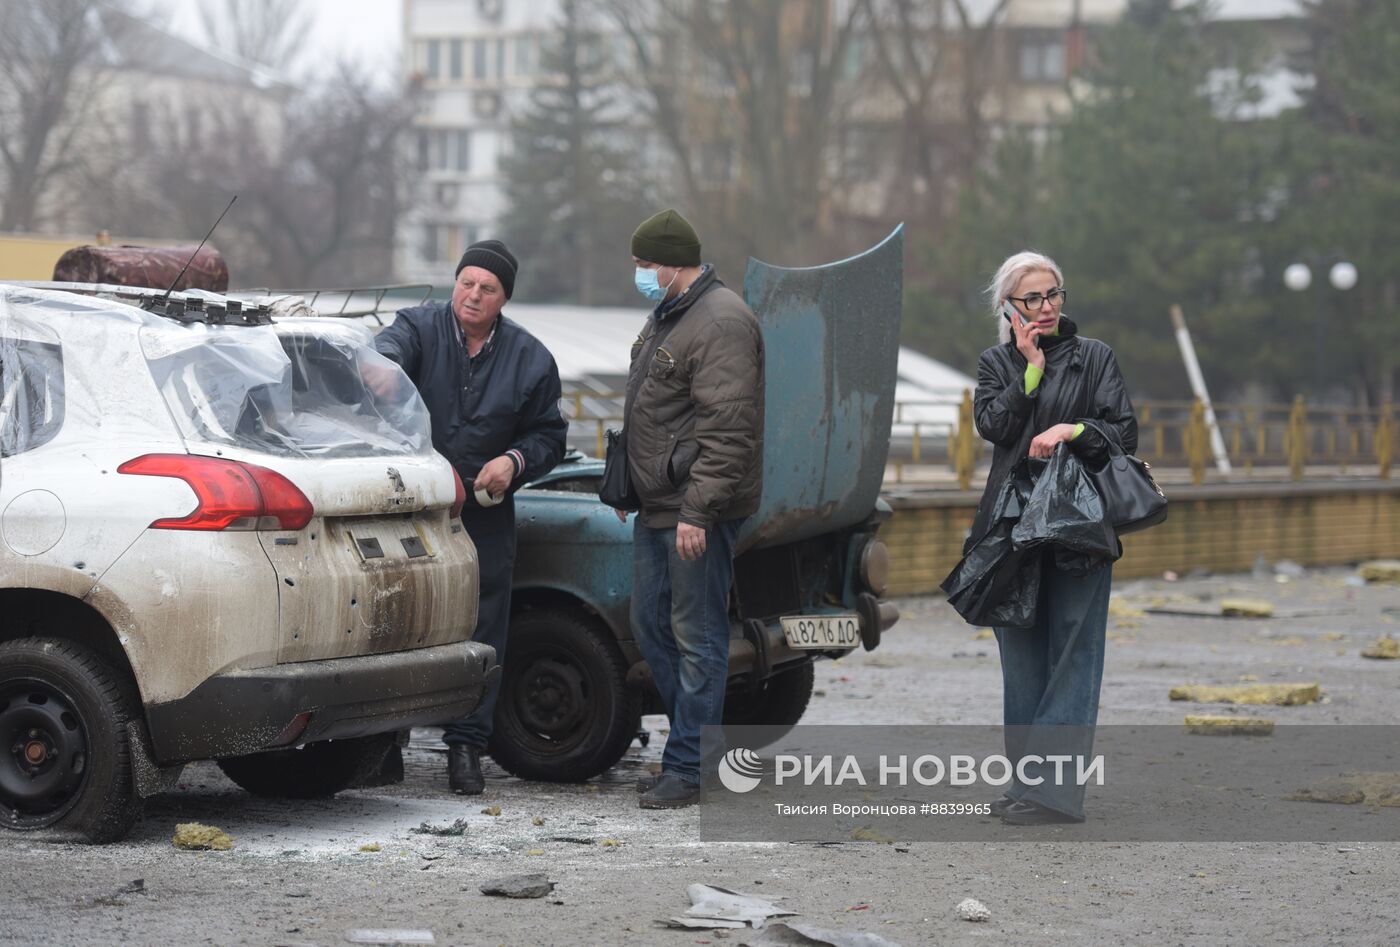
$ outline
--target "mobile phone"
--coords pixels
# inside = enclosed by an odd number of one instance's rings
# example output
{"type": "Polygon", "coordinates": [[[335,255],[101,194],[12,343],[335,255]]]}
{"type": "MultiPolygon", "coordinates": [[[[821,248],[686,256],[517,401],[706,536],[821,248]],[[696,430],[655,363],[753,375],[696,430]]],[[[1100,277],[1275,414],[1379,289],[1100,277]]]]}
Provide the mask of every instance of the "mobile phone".
{"type": "MultiPolygon", "coordinates": [[[[1016,322],[1013,318],[1013,314],[1020,315],[1013,308],[1009,301],[1004,300],[1001,305],[1000,310],[1003,316],[1014,328],[1016,322]]],[[[1033,340],[1038,348],[1039,346],[1039,337],[1038,336],[1033,340]]],[[[1023,324],[1028,321],[1022,317],[1023,324]]]]}

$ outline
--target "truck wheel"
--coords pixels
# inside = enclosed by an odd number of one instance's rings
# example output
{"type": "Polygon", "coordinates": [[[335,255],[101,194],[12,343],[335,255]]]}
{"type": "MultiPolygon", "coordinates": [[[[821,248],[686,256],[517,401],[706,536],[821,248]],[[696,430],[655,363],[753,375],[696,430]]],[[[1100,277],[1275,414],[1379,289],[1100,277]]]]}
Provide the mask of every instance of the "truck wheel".
{"type": "Polygon", "coordinates": [[[563,610],[541,609],[520,611],[512,617],[489,751],[496,764],[520,778],[558,782],[580,782],[608,770],[623,756],[640,727],[640,694],[626,683],[627,664],[610,634],[580,616],[563,610]]]}
{"type": "Polygon", "coordinates": [[[140,719],[139,705],[129,680],[86,647],[58,639],[26,638],[0,643],[0,789],[0,825],[19,831],[48,830],[88,842],[103,843],[123,838],[140,815],[141,803],[135,792],[127,722],[140,719]]]}
{"type": "Polygon", "coordinates": [[[369,779],[379,772],[387,755],[396,744],[393,733],[367,737],[316,742],[291,750],[280,750],[218,760],[218,765],[227,777],[247,792],[260,797],[295,799],[326,798],[369,779]]]}
{"type": "Polygon", "coordinates": [[[750,692],[746,686],[730,691],[726,696],[723,719],[725,725],[748,725],[789,728],[797,724],[803,715],[812,696],[815,677],[815,665],[809,661],[795,668],[779,671],[763,683],[757,692],[750,692]]]}

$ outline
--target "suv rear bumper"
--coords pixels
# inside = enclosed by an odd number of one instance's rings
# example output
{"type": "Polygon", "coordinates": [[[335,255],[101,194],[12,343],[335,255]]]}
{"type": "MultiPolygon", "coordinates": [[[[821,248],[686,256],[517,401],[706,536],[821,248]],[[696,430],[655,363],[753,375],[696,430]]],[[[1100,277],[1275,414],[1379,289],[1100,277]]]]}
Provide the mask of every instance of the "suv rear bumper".
{"type": "Polygon", "coordinates": [[[312,661],[222,673],[208,678],[184,698],[145,707],[155,760],[160,764],[242,755],[266,749],[328,739],[358,737],[463,717],[479,705],[488,682],[500,672],[493,647],[470,641],[385,654],[312,661]],[[286,736],[300,714],[310,713],[303,729],[286,736]]]}

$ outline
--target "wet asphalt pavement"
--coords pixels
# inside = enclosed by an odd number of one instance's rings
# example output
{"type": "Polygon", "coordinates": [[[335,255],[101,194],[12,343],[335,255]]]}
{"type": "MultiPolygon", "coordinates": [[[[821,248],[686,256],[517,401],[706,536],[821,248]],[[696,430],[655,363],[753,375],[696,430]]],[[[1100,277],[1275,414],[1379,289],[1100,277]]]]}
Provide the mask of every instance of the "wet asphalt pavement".
{"type": "MultiPolygon", "coordinates": [[[[403,783],[309,803],[257,800],[233,786],[210,763],[188,767],[176,792],[149,801],[145,820],[123,843],[89,848],[0,835],[0,944],[343,944],[352,931],[430,932],[436,944],[742,944],[750,933],[664,930],[655,921],[685,911],[687,884],[705,882],[777,899],[807,923],[911,944],[989,942],[1193,944],[1239,942],[1391,943],[1400,924],[1400,842],[1075,843],[1057,826],[1031,842],[847,842],[829,845],[700,842],[695,813],[639,811],[632,783],[659,763],[665,719],[649,718],[650,747],[634,745],[618,768],[587,785],[526,784],[489,767],[487,794],[470,799],[445,793],[445,757],[432,730],[414,731],[403,783]],[[477,890],[490,877],[541,870],[558,885],[538,901],[488,898],[477,890]],[[217,825],[235,838],[230,852],[182,852],[170,845],[177,822],[217,825]],[[984,902],[992,916],[980,924],[957,919],[953,908],[967,896],[984,902]],[[460,835],[418,832],[460,821],[460,835]]],[[[1167,700],[1173,685],[1317,680],[1323,699],[1305,706],[1264,709],[1279,723],[1394,724],[1400,716],[1400,661],[1368,660],[1359,653],[1383,635],[1400,633],[1400,586],[1348,584],[1349,569],[1305,573],[1121,582],[1115,588],[1100,723],[1181,723],[1184,712],[1231,713],[1167,700]],[[1268,600],[1276,611],[1268,620],[1153,614],[1148,609],[1206,612],[1233,595],[1268,600]]],[[[877,651],[821,664],[807,723],[995,724],[1000,720],[1000,677],[995,643],[961,622],[939,598],[900,601],[903,618],[877,651]]]]}

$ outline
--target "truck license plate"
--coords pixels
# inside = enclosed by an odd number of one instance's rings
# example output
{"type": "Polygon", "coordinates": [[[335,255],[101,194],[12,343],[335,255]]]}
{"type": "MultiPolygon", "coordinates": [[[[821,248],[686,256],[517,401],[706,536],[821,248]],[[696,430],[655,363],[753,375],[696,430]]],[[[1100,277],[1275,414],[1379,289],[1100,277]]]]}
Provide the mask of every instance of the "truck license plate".
{"type": "Polygon", "coordinates": [[[781,617],[780,621],[789,646],[794,649],[830,649],[851,648],[860,642],[859,618],[855,615],[824,615],[813,616],[781,617]]]}

